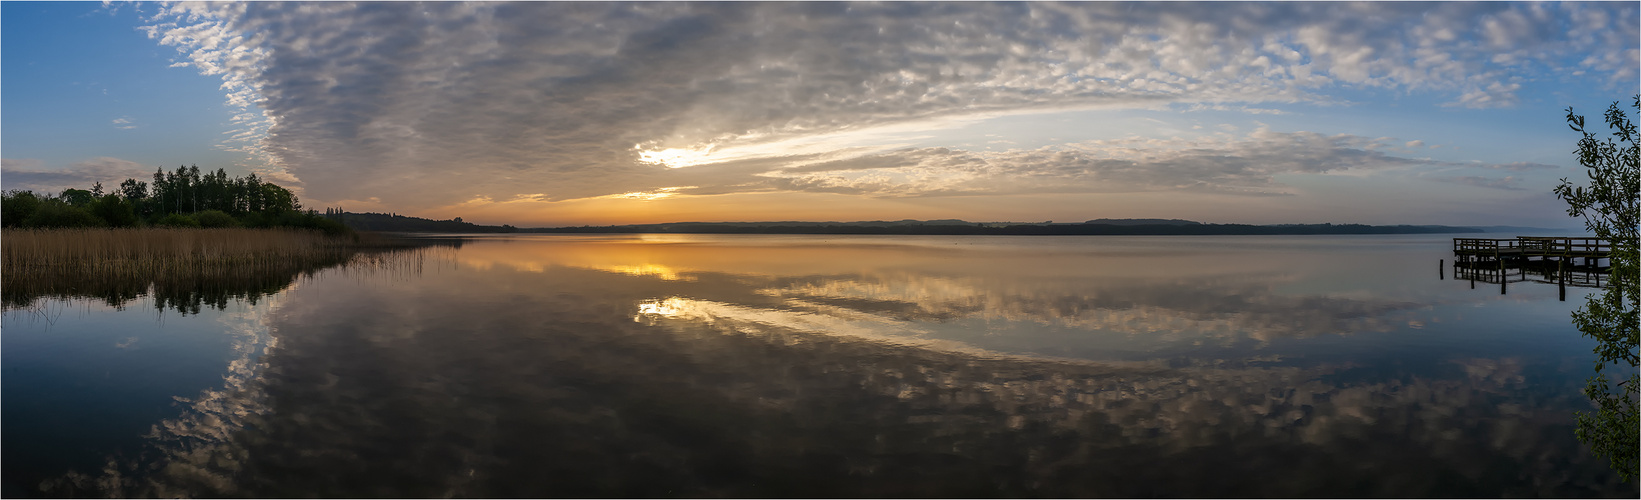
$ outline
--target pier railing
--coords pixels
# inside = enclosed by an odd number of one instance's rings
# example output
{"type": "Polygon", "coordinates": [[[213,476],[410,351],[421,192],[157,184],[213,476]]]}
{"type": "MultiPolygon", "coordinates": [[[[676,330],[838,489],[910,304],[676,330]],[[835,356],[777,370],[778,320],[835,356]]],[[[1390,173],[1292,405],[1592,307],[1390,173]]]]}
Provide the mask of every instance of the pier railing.
{"type": "Polygon", "coordinates": [[[1521,236],[1511,239],[1454,238],[1454,255],[1464,257],[1523,258],[1530,257],[1562,257],[1566,258],[1577,257],[1597,259],[1609,257],[1613,249],[1612,243],[1606,239],[1590,237],[1542,237],[1521,236]]]}
{"type": "Polygon", "coordinates": [[[1501,293],[1505,293],[1508,283],[1527,281],[1557,284],[1561,289],[1561,298],[1565,301],[1566,287],[1602,287],[1610,284],[1612,242],[1606,239],[1590,237],[1543,237],[1519,236],[1513,239],[1454,238],[1452,271],[1455,279],[1470,281],[1473,289],[1476,282],[1499,284],[1501,293]]]}
{"type": "Polygon", "coordinates": [[[1586,237],[1579,238],[1565,237],[1518,237],[1522,247],[1536,256],[1583,257],[1608,257],[1613,249],[1612,243],[1606,239],[1586,237]]]}
{"type": "Polygon", "coordinates": [[[1509,254],[1513,255],[1521,252],[1524,240],[1518,239],[1493,239],[1471,238],[1454,238],[1454,249],[1455,255],[1466,256],[1499,256],[1509,254]]]}

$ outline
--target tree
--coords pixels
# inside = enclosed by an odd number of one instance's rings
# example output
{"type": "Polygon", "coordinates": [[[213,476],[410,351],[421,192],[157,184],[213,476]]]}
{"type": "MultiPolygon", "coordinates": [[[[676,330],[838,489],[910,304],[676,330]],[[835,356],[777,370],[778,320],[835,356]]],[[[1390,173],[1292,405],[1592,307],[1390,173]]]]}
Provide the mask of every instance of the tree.
{"type": "Polygon", "coordinates": [[[132,179],[128,179],[120,184],[118,193],[126,199],[133,202],[147,198],[147,183],[132,179]]]}
{"type": "MultiPolygon", "coordinates": [[[[1638,225],[1641,221],[1637,195],[1641,187],[1641,150],[1637,146],[1637,125],[1615,101],[1603,116],[1612,136],[1603,141],[1585,128],[1585,119],[1568,108],[1566,118],[1571,128],[1583,135],[1576,152],[1589,177],[1590,186],[1574,186],[1564,178],[1554,193],[1569,204],[1568,215],[1583,218],[1589,231],[1612,242],[1610,285],[1602,294],[1590,296],[1586,304],[1573,314],[1573,322],[1583,334],[1597,341],[1595,371],[1583,391],[1597,407],[1594,413],[1578,412],[1576,435],[1599,455],[1608,456],[1612,466],[1626,481],[1641,474],[1638,464],[1638,408],[1641,375],[1638,371],[1638,312],[1641,308],[1641,277],[1637,277],[1638,225]],[[1610,375],[1603,370],[1610,366],[1622,369],[1627,365],[1627,371],[1610,375]]],[[[1641,113],[1641,93],[1634,99],[1634,107],[1641,113]]]]}
{"type": "Polygon", "coordinates": [[[59,196],[59,199],[72,206],[84,208],[89,206],[95,199],[91,191],[86,190],[69,188],[64,190],[59,196]]]}
{"type": "Polygon", "coordinates": [[[258,187],[263,212],[274,213],[279,213],[299,210],[301,206],[294,194],[280,186],[270,183],[263,183],[258,187]]]}
{"type": "Polygon", "coordinates": [[[116,194],[108,194],[99,198],[90,205],[89,212],[100,218],[110,226],[115,227],[131,227],[137,225],[138,219],[133,206],[130,202],[116,194]]]}
{"type": "Polygon", "coordinates": [[[148,187],[147,183],[132,179],[128,179],[120,184],[117,192],[124,200],[132,205],[135,214],[139,217],[145,217],[152,211],[151,204],[153,203],[148,200],[148,187]]]}
{"type": "Polygon", "coordinates": [[[0,195],[0,226],[9,227],[16,227],[20,226],[35,213],[43,202],[40,198],[30,191],[10,190],[0,195]]]}

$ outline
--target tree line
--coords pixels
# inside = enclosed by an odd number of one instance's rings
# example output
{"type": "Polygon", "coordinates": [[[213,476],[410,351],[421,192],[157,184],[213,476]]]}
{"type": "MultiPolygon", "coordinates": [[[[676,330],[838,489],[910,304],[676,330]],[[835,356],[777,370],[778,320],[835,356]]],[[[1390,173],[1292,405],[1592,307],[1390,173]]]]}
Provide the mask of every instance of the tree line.
{"type": "Polygon", "coordinates": [[[516,227],[509,225],[496,226],[480,225],[463,221],[460,216],[449,220],[437,220],[399,215],[395,213],[377,213],[371,212],[359,213],[347,212],[340,208],[326,208],[324,216],[344,224],[350,228],[361,231],[404,232],[484,233],[510,233],[520,231],[516,227]]]}
{"type": "Polygon", "coordinates": [[[348,233],[346,226],[310,211],[303,211],[296,195],[279,185],[264,181],[253,173],[243,177],[231,177],[222,169],[203,173],[196,165],[169,171],[157,168],[151,183],[127,178],[114,189],[106,190],[100,181],[89,189],[68,188],[55,195],[35,193],[30,190],[9,190],[0,195],[0,226],[11,228],[127,227],[291,227],[317,229],[333,234],[348,233]]]}

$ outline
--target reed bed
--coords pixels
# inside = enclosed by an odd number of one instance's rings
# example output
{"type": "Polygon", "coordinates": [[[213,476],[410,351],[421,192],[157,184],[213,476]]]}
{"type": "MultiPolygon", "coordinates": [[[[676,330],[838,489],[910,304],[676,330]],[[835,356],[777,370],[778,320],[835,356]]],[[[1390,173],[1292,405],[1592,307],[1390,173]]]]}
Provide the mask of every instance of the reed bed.
{"type": "Polygon", "coordinates": [[[353,251],[351,239],[327,237],[316,231],[277,229],[57,229],[53,230],[7,229],[0,233],[0,272],[28,274],[42,270],[83,270],[124,274],[157,274],[208,266],[219,272],[235,272],[235,268],[243,266],[257,267],[276,266],[282,261],[324,260],[353,251]]]}
{"type": "Polygon", "coordinates": [[[299,275],[350,260],[362,243],[355,237],[328,237],[317,231],[289,229],[144,229],[7,229],[0,232],[0,294],[6,307],[24,307],[40,296],[100,297],[116,305],[148,292],[169,289],[185,295],[211,290],[221,290],[207,302],[219,302],[229,296],[257,295],[282,288],[299,275]]]}

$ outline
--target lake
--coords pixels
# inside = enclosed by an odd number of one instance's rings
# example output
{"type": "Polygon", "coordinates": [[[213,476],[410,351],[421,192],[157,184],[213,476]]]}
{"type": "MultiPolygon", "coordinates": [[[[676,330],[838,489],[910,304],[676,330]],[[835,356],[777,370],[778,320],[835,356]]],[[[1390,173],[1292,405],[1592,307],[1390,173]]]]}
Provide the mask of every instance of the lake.
{"type": "Polygon", "coordinates": [[[1499,285],[1452,279],[1451,235],[1132,237],[983,237],[711,235],[499,235],[312,272],[271,293],[189,301],[150,294],[117,300],[42,298],[3,317],[3,455],[5,496],[550,497],[910,497],[1037,496],[1072,497],[1637,497],[1636,485],[1623,483],[1573,437],[1573,411],[1592,408],[1579,391],[1593,369],[1592,340],[1581,337],[1568,318],[1593,290],[1527,283],[1499,285]]]}

